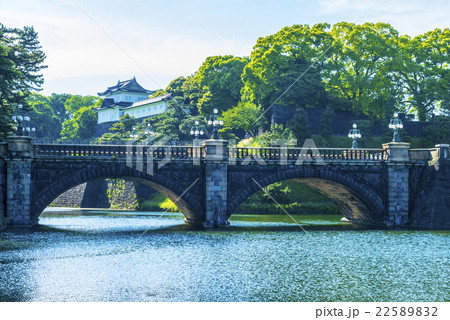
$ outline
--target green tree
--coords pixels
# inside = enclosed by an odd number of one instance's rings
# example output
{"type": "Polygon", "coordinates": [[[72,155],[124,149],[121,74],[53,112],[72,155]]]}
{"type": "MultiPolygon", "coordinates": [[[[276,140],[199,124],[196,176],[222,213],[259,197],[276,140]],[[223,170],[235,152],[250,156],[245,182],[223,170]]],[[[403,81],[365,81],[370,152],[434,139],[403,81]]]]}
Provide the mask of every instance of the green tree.
{"type": "Polygon", "coordinates": [[[114,123],[112,127],[108,130],[110,131],[106,133],[100,138],[100,141],[115,140],[130,140],[130,134],[134,131],[137,133],[137,130],[133,130],[133,128],[137,129],[139,122],[136,118],[127,114],[125,114],[120,117],[119,122],[114,123]]]}
{"type": "Polygon", "coordinates": [[[424,139],[423,145],[426,146],[434,145],[444,143],[448,143],[450,135],[450,116],[440,116],[434,118],[432,124],[424,130],[424,139]]]}
{"type": "Polygon", "coordinates": [[[170,82],[168,86],[166,87],[165,91],[167,94],[171,94],[172,97],[184,97],[185,94],[183,89],[183,85],[186,81],[186,78],[184,77],[178,77],[170,82]]]}
{"type": "Polygon", "coordinates": [[[85,107],[90,107],[97,103],[100,99],[97,97],[93,96],[89,96],[73,95],[65,101],[64,106],[69,115],[69,118],[74,115],[81,109],[85,107]]]}
{"type": "Polygon", "coordinates": [[[308,25],[296,25],[284,28],[273,35],[258,39],[251,54],[251,60],[244,69],[242,77],[244,83],[243,96],[243,101],[253,101],[259,104],[265,109],[276,103],[286,105],[304,106],[322,104],[326,96],[319,70],[323,67],[323,57],[332,40],[327,30],[331,27],[327,24],[317,24],[312,27],[308,25]]]}
{"type": "Polygon", "coordinates": [[[266,147],[272,147],[274,142],[277,140],[287,140],[291,142],[286,145],[295,146],[294,142],[295,138],[291,129],[289,128],[284,128],[283,124],[278,124],[274,123],[276,124],[271,125],[270,129],[260,136],[259,135],[259,139],[261,142],[261,146],[266,147]]]}
{"type": "Polygon", "coordinates": [[[56,139],[60,137],[60,133],[62,128],[62,124],[60,120],[54,113],[50,105],[50,99],[42,95],[36,93],[32,93],[27,100],[27,104],[30,106],[30,110],[28,114],[30,116],[31,120],[30,126],[34,127],[36,130],[33,136],[40,138],[54,138],[56,139]]]}
{"type": "Polygon", "coordinates": [[[166,90],[158,89],[160,90],[156,90],[149,98],[153,98],[165,95],[168,94],[164,91],[166,90]]]}
{"type": "Polygon", "coordinates": [[[193,78],[198,84],[202,91],[202,95],[198,101],[198,109],[200,113],[205,116],[209,116],[213,113],[213,109],[216,108],[221,111],[227,110],[236,105],[240,100],[240,94],[243,84],[241,77],[244,68],[248,62],[248,59],[228,55],[226,56],[213,56],[206,59],[193,78]]]}
{"type": "Polygon", "coordinates": [[[290,190],[289,186],[284,186],[282,182],[277,182],[263,188],[264,190],[264,198],[267,204],[268,203],[273,203],[273,199],[275,199],[278,203],[283,204],[287,204],[291,203],[289,195],[291,192],[291,188],[290,190]]]}
{"type": "Polygon", "coordinates": [[[425,121],[430,118],[434,112],[448,112],[450,108],[449,94],[450,90],[450,29],[437,29],[415,37],[412,40],[409,36],[404,36],[399,39],[399,43],[401,50],[400,59],[401,63],[396,70],[397,82],[400,88],[402,95],[402,103],[406,106],[406,110],[417,115],[420,121],[425,121]]]}
{"type": "MultiPolygon", "coordinates": [[[[73,138],[78,138],[83,139],[92,138],[95,134],[97,126],[97,113],[94,109],[100,106],[102,102],[101,100],[97,100],[83,99],[76,98],[76,100],[71,101],[92,101],[92,105],[83,106],[75,103],[70,105],[72,106],[78,105],[80,106],[75,112],[71,118],[65,121],[62,125],[63,129],[60,136],[64,139],[73,138]]],[[[68,101],[77,96],[73,96],[73,97],[67,100],[68,101]]],[[[71,111],[76,109],[69,109],[71,111]]]]}
{"type": "Polygon", "coordinates": [[[332,123],[335,113],[334,109],[330,106],[328,106],[324,113],[322,115],[320,125],[320,131],[321,135],[325,140],[329,139],[332,133],[332,123]]]}
{"type": "Polygon", "coordinates": [[[200,87],[198,83],[194,78],[193,76],[188,76],[182,85],[182,89],[184,93],[184,104],[187,105],[192,114],[194,114],[198,113],[198,109],[197,105],[199,100],[202,95],[202,92],[200,87]]]}
{"type": "Polygon", "coordinates": [[[26,111],[30,109],[26,103],[31,91],[34,90],[39,91],[43,81],[43,77],[40,71],[46,67],[43,63],[45,59],[45,55],[38,40],[38,35],[33,27],[15,28],[8,28],[0,23],[0,129],[0,139],[4,139],[12,133],[12,128],[11,117],[13,113],[13,108],[18,104],[23,104],[26,111]]]}
{"type": "Polygon", "coordinates": [[[309,138],[311,137],[311,133],[306,113],[304,109],[300,107],[298,108],[297,108],[293,119],[288,123],[288,127],[291,129],[293,134],[297,140],[299,144],[302,144],[304,140],[309,138]]]}
{"type": "Polygon", "coordinates": [[[4,47],[0,41],[0,110],[1,108],[0,117],[0,141],[5,140],[7,136],[13,132],[13,125],[11,121],[11,118],[13,114],[13,101],[14,103],[12,92],[8,91],[10,90],[9,84],[13,82],[18,72],[14,67],[14,63],[8,58],[8,52],[10,49],[5,46],[4,47]]]}
{"type": "Polygon", "coordinates": [[[53,111],[54,114],[60,119],[61,123],[67,120],[70,116],[69,112],[65,109],[65,104],[67,100],[71,98],[71,94],[60,94],[52,93],[50,97],[48,97],[49,103],[50,106],[53,111]]]}
{"type": "Polygon", "coordinates": [[[168,104],[167,110],[165,113],[157,115],[152,122],[152,127],[154,132],[159,133],[161,136],[168,137],[175,140],[186,139],[190,138],[189,134],[189,130],[183,129],[181,128],[186,128],[186,122],[189,121],[190,116],[185,109],[189,107],[183,103],[183,98],[179,97],[174,97],[168,104]]]}
{"type": "Polygon", "coordinates": [[[347,102],[351,110],[357,114],[363,113],[375,118],[384,118],[387,109],[396,101],[391,98],[398,93],[394,84],[391,71],[397,62],[398,52],[398,32],[388,24],[382,23],[367,23],[360,25],[342,22],[334,25],[331,31],[333,38],[333,49],[328,58],[325,70],[323,74],[327,90],[333,95],[338,97],[347,102]]]}
{"type": "Polygon", "coordinates": [[[220,132],[230,132],[237,129],[245,130],[248,133],[254,137],[258,136],[259,129],[265,125],[266,125],[267,121],[264,116],[262,108],[257,106],[250,102],[240,102],[237,106],[226,111],[222,113],[224,125],[220,132]]]}

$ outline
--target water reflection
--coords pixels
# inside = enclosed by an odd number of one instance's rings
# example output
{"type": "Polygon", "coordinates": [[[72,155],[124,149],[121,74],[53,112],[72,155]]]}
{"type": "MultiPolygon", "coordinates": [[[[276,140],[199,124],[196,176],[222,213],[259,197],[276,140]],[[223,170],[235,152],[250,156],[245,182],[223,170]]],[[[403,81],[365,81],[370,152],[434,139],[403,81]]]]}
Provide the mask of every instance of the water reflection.
{"type": "Polygon", "coordinates": [[[180,215],[174,214],[159,217],[160,213],[131,215],[127,213],[102,212],[102,216],[84,211],[84,216],[53,216],[41,218],[41,225],[33,229],[8,230],[0,233],[0,300],[5,301],[370,301],[370,296],[379,301],[449,301],[449,231],[392,231],[369,228],[340,223],[340,216],[295,216],[308,232],[304,232],[287,216],[234,216],[230,229],[221,231],[203,231],[184,224],[180,215]]]}

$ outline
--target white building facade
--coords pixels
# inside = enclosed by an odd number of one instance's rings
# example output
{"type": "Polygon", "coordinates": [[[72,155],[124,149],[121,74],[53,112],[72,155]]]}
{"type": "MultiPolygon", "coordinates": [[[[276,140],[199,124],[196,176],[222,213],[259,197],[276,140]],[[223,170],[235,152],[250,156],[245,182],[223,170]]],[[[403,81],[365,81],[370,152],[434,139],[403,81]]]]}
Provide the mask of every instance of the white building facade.
{"type": "Polygon", "coordinates": [[[170,95],[166,95],[155,97],[150,99],[147,97],[155,92],[148,90],[138,84],[134,77],[132,80],[120,81],[115,86],[109,87],[103,92],[97,94],[104,99],[102,106],[97,108],[98,116],[98,124],[100,124],[119,121],[122,115],[127,114],[136,118],[144,118],[163,113],[167,111],[168,102],[171,98],[170,95]]]}

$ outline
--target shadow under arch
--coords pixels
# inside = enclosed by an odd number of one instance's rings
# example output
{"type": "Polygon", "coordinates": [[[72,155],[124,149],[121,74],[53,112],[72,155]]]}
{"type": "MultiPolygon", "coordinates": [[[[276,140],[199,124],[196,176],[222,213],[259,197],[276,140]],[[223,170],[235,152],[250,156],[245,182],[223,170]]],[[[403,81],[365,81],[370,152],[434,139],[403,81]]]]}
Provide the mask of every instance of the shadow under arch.
{"type": "Polygon", "coordinates": [[[292,180],[301,183],[303,183],[316,190],[331,200],[340,210],[343,215],[351,222],[369,225],[383,226],[385,208],[382,196],[375,191],[370,185],[359,180],[348,173],[342,173],[329,170],[323,167],[319,168],[311,167],[306,170],[301,168],[297,169],[292,169],[262,177],[255,178],[250,183],[232,194],[235,196],[230,197],[230,203],[227,214],[229,218],[237,207],[249,197],[256,192],[261,190],[261,187],[265,187],[277,182],[285,180],[292,180]]]}
{"type": "Polygon", "coordinates": [[[170,177],[157,173],[149,176],[129,167],[112,166],[105,170],[90,170],[86,168],[79,169],[68,173],[60,177],[37,193],[32,198],[32,202],[31,213],[33,222],[37,223],[40,215],[46,207],[60,195],[74,187],[83,183],[95,180],[106,179],[123,179],[129,181],[137,182],[151,187],[164,195],[176,204],[185,217],[186,222],[196,225],[201,225],[204,215],[204,211],[199,197],[189,190],[190,186],[176,178],[171,176],[170,177]]]}

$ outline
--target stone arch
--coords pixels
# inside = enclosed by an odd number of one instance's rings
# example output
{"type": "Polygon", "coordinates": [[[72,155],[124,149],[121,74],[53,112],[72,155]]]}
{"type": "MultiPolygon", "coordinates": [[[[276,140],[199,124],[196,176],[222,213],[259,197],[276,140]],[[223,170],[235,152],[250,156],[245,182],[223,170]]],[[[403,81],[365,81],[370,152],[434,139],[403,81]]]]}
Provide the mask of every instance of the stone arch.
{"type": "Polygon", "coordinates": [[[185,221],[193,224],[200,225],[204,214],[201,199],[195,194],[188,189],[189,185],[175,177],[157,173],[150,175],[145,174],[135,169],[124,166],[108,166],[99,170],[91,169],[87,167],[74,170],[63,175],[57,179],[33,196],[31,210],[31,214],[33,222],[37,223],[39,216],[48,205],[61,194],[80,184],[94,180],[111,178],[116,179],[122,179],[141,183],[149,186],[160,192],[177,204],[178,207],[185,217],[185,221]]]}
{"type": "Polygon", "coordinates": [[[236,208],[246,199],[254,193],[271,184],[285,180],[292,180],[306,184],[323,194],[339,207],[344,216],[351,222],[373,225],[383,225],[385,211],[383,197],[368,184],[347,172],[343,172],[336,168],[330,169],[326,167],[312,167],[299,167],[276,172],[268,175],[260,176],[255,176],[253,180],[235,192],[232,192],[229,198],[229,204],[227,213],[229,218],[236,208]]]}

